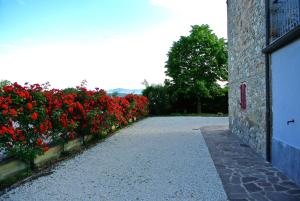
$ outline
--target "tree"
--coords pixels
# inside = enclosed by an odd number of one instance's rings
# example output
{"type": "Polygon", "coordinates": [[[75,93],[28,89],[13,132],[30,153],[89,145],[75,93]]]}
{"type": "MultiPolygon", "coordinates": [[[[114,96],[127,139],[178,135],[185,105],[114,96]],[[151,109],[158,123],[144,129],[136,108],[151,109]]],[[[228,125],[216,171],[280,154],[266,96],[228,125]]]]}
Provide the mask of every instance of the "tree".
{"type": "Polygon", "coordinates": [[[165,74],[170,78],[166,80],[166,85],[172,85],[178,95],[196,98],[197,103],[197,112],[201,113],[201,99],[212,97],[216,92],[220,86],[217,83],[217,81],[226,81],[228,77],[227,62],[227,53],[225,40],[222,38],[219,39],[210,29],[208,25],[193,25],[189,36],[181,36],[177,42],[174,42],[168,54],[168,59],[165,66],[166,68],[165,74]]]}
{"type": "Polygon", "coordinates": [[[149,102],[149,106],[150,114],[153,115],[164,115],[169,114],[171,110],[170,99],[170,95],[166,86],[160,85],[150,85],[148,84],[146,88],[143,90],[142,94],[148,98],[149,102]]]}

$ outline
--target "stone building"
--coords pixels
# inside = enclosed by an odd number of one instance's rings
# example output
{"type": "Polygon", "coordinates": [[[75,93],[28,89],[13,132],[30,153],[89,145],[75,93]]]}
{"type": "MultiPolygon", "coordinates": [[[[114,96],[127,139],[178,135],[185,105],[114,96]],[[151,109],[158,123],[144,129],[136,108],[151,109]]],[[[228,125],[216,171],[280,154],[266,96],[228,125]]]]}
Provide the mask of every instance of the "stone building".
{"type": "Polygon", "coordinates": [[[300,182],[300,87],[300,0],[227,0],[228,20],[228,40],[229,84],[229,111],[230,129],[246,143],[274,165],[299,184],[300,182]]]}

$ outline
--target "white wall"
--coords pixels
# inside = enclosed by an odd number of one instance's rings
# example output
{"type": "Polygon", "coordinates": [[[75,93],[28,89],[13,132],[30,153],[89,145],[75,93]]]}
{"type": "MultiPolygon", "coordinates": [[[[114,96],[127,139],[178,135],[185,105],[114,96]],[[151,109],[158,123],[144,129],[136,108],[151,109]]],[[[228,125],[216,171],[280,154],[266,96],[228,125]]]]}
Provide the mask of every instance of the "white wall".
{"type": "Polygon", "coordinates": [[[291,44],[273,53],[271,57],[272,79],[272,100],[273,122],[273,139],[281,141],[285,143],[298,149],[300,149],[300,39],[291,44]],[[295,123],[287,125],[287,121],[291,120],[294,119],[295,123]]]}

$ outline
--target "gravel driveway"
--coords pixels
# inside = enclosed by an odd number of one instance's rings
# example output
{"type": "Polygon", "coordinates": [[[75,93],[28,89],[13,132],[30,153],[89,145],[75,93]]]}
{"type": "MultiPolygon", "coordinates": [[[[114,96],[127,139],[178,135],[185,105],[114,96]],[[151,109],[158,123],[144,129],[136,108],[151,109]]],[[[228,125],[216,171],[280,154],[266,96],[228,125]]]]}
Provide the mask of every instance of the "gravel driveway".
{"type": "Polygon", "coordinates": [[[229,123],[227,118],[181,117],[155,117],[145,119],[127,128],[121,130],[116,134],[72,159],[62,162],[53,169],[53,174],[39,178],[31,182],[26,183],[1,196],[0,200],[37,200],[42,201],[73,200],[122,201],[135,201],[139,200],[156,201],[170,200],[187,201],[226,201],[227,197],[224,190],[199,128],[205,125],[217,125],[229,123]]]}

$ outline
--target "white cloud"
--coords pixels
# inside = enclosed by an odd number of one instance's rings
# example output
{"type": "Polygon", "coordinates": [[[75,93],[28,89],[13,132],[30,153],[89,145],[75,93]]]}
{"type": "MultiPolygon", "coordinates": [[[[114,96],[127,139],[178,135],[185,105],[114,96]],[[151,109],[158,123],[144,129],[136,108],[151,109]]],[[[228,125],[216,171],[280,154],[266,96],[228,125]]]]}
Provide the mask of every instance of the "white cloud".
{"type": "Polygon", "coordinates": [[[17,47],[13,44],[6,43],[4,44],[0,44],[0,48],[10,48],[8,49],[12,48],[16,48],[17,47]]]}
{"type": "Polygon", "coordinates": [[[28,48],[18,48],[14,51],[6,54],[0,54],[1,74],[1,79],[6,79],[23,83],[28,81],[32,83],[43,83],[50,81],[53,87],[61,88],[79,85],[81,80],[87,79],[90,88],[98,87],[107,89],[120,87],[133,88],[139,88],[143,87],[141,83],[145,78],[151,83],[163,83],[165,78],[164,73],[164,66],[167,59],[166,55],[173,41],[177,40],[180,35],[188,33],[189,27],[177,27],[174,23],[166,22],[133,34],[125,35],[116,35],[108,38],[96,40],[92,43],[86,43],[83,41],[75,43],[42,44],[28,48]]]}
{"type": "Polygon", "coordinates": [[[12,53],[4,54],[0,54],[1,74],[1,79],[6,79],[23,83],[29,81],[32,83],[43,83],[49,80],[53,87],[63,88],[78,85],[82,79],[87,79],[89,83],[89,87],[93,88],[97,86],[105,89],[118,87],[137,88],[142,87],[141,83],[144,78],[153,83],[163,82],[164,78],[163,65],[164,65],[166,50],[162,47],[167,47],[170,45],[164,45],[162,40],[155,44],[155,37],[152,41],[150,35],[134,35],[123,37],[114,36],[104,41],[99,41],[92,44],[79,43],[51,44],[45,44],[34,47],[23,49],[18,49],[12,53]]]}
{"type": "Polygon", "coordinates": [[[173,13],[174,19],[178,22],[177,26],[181,26],[185,24],[193,25],[196,24],[209,24],[210,26],[219,37],[227,38],[227,29],[226,0],[150,0],[150,3],[154,6],[158,6],[166,9],[173,13]]]}

